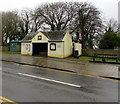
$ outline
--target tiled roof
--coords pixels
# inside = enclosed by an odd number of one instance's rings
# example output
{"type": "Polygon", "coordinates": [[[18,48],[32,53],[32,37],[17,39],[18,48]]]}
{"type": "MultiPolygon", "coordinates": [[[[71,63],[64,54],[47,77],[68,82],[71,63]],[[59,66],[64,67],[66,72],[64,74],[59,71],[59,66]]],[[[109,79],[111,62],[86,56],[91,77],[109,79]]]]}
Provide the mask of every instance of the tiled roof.
{"type": "Polygon", "coordinates": [[[34,32],[30,32],[32,33],[28,33],[22,40],[22,42],[26,42],[31,41],[33,37],[38,33],[34,32]]]}
{"type": "Polygon", "coordinates": [[[50,41],[55,41],[59,40],[59,41],[63,40],[64,37],[66,33],[65,31],[50,31],[48,32],[42,32],[49,40],[50,41]]]}
{"type": "MultiPolygon", "coordinates": [[[[45,32],[41,32],[42,33],[50,40],[48,41],[62,41],[66,33],[65,31],[49,31],[45,32]]],[[[28,33],[22,40],[22,42],[26,42],[32,40],[33,37],[38,33],[40,32],[32,32],[30,33],[28,33]]]]}

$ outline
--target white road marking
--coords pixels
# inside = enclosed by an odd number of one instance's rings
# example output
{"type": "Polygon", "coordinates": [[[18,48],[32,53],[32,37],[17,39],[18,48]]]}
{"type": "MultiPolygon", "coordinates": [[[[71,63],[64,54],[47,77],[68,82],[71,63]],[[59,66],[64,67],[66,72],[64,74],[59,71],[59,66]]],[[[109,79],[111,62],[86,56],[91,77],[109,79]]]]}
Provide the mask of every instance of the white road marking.
{"type": "Polygon", "coordinates": [[[77,85],[69,83],[59,81],[50,79],[45,78],[41,77],[34,76],[32,75],[21,73],[17,73],[20,75],[26,76],[34,78],[40,79],[52,82],[60,83],[61,84],[68,85],[74,87],[82,87],[79,85],[77,85]]]}

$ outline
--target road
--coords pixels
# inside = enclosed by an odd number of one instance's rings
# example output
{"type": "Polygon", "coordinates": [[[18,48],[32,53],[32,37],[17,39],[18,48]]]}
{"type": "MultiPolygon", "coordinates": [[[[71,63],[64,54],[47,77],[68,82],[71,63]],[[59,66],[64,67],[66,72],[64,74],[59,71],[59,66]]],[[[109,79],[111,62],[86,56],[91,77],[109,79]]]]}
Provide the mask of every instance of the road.
{"type": "Polygon", "coordinates": [[[46,69],[34,67],[23,65],[16,64],[4,62],[2,62],[2,96],[6,98],[10,99],[16,102],[118,102],[118,81],[114,80],[103,79],[101,78],[89,76],[85,76],[79,75],[72,73],[63,72],[59,71],[55,71],[50,69],[46,69]]]}

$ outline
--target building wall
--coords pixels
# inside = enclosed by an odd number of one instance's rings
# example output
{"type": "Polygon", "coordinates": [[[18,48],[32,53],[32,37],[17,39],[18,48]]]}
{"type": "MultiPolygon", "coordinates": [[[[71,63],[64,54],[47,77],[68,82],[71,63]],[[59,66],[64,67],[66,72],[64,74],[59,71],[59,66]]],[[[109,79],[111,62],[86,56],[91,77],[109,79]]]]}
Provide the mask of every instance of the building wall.
{"type": "Polygon", "coordinates": [[[63,37],[64,45],[64,57],[68,57],[68,56],[72,55],[72,39],[71,35],[67,32],[64,38],[63,37]]]}
{"type": "Polygon", "coordinates": [[[48,55],[49,57],[53,57],[64,58],[63,51],[63,44],[64,46],[63,42],[49,42],[48,45],[48,55]],[[50,44],[56,44],[56,50],[50,50],[50,44]]]}
{"type": "Polygon", "coordinates": [[[21,45],[17,45],[16,48],[17,52],[21,52],[21,45]]]}
{"type": "Polygon", "coordinates": [[[33,43],[40,43],[38,42],[43,43],[48,42],[48,38],[42,33],[40,32],[34,36],[32,40],[33,43]],[[41,40],[38,40],[38,36],[41,36],[41,40]]]}
{"type": "Polygon", "coordinates": [[[74,50],[77,50],[78,52],[79,57],[81,54],[82,56],[82,45],[79,43],[74,43],[74,50]]]}
{"type": "Polygon", "coordinates": [[[32,55],[32,43],[21,43],[21,54],[24,55],[32,55]]]}

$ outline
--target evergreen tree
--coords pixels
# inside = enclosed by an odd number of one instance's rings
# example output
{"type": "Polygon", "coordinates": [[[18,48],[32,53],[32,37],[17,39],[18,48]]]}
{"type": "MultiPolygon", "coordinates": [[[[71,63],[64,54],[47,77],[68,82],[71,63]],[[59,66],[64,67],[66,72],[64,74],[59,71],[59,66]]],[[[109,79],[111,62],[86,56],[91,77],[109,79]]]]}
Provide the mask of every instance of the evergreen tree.
{"type": "Polygon", "coordinates": [[[109,28],[109,29],[105,34],[103,38],[100,42],[99,47],[101,49],[113,49],[119,45],[120,43],[120,39],[117,34],[118,33],[114,32],[109,28]]]}

